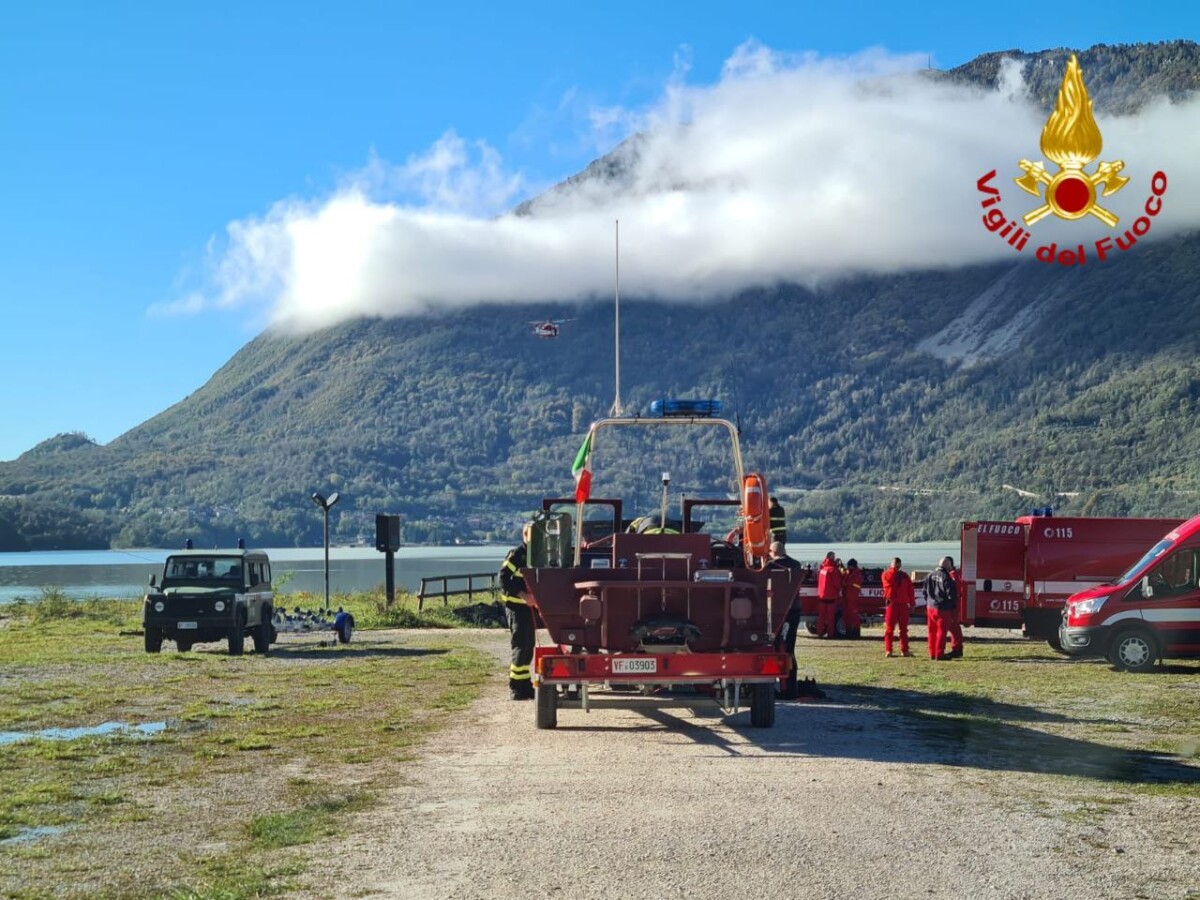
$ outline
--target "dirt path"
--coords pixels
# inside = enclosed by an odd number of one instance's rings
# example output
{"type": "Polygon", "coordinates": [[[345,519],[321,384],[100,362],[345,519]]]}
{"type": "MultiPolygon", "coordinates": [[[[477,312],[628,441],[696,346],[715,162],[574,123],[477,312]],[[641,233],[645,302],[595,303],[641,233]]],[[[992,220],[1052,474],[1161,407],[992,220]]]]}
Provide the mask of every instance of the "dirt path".
{"type": "MultiPolygon", "coordinates": [[[[863,701],[861,693],[834,691],[822,704],[780,704],[775,729],[749,729],[746,713],[722,722],[714,709],[653,711],[562,711],[556,731],[536,731],[531,704],[508,701],[499,682],[453,726],[433,739],[405,785],[353,825],[355,833],[333,846],[310,897],[399,897],[408,900],[553,897],[653,900],[666,897],[921,898],[1200,898],[1200,858],[1195,853],[1200,813],[1186,796],[1089,778],[1088,771],[1111,776],[1116,755],[1085,741],[1016,727],[979,733],[945,728],[945,721],[863,701]],[[1056,774],[1056,758],[1076,760],[1091,751],[1070,779],[1056,774]]],[[[1200,779],[1200,769],[1167,760],[1158,776],[1200,779]]],[[[487,649],[504,659],[506,634],[482,635],[487,649]]]]}

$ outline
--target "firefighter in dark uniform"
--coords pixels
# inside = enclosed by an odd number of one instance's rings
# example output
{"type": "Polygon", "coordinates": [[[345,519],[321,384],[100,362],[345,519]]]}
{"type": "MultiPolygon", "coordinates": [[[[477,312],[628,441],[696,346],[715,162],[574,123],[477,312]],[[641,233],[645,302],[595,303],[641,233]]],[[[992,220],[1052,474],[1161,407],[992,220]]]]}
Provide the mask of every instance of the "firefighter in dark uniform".
{"type": "Polygon", "coordinates": [[[769,526],[771,534],[771,540],[786,545],[787,537],[785,511],[776,497],[770,497],[769,506],[769,526]]]}
{"type": "Polygon", "coordinates": [[[523,527],[523,543],[509,551],[501,567],[499,574],[507,621],[511,635],[511,660],[509,674],[510,696],[512,700],[527,700],[535,698],[531,677],[531,667],[536,637],[534,615],[528,602],[529,596],[521,571],[527,564],[527,548],[533,526],[528,523],[523,527]]]}
{"type": "MultiPolygon", "coordinates": [[[[781,649],[789,655],[791,666],[785,687],[779,692],[781,699],[790,700],[798,699],[797,663],[795,653],[797,634],[801,618],[800,598],[798,592],[788,611],[784,624],[775,640],[775,648],[777,652],[781,649]]],[[[797,579],[802,577],[800,563],[787,555],[783,543],[774,540],[769,549],[770,558],[768,564],[768,569],[782,569],[794,571],[797,579]]]]}

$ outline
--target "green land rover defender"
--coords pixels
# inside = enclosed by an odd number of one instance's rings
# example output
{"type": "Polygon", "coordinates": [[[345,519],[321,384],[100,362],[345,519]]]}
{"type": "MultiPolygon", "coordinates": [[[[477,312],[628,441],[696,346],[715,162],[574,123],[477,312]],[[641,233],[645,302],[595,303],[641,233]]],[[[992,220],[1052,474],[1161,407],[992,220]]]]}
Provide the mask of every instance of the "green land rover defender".
{"type": "Polygon", "coordinates": [[[257,652],[266,655],[276,635],[273,619],[274,596],[271,581],[270,563],[266,552],[241,549],[204,551],[189,549],[169,555],[165,563],[160,583],[156,584],[154,575],[150,575],[150,589],[144,598],[143,619],[146,653],[160,653],[164,638],[174,641],[179,651],[186,652],[199,642],[227,641],[230,655],[242,655],[245,636],[250,635],[257,652]]]}

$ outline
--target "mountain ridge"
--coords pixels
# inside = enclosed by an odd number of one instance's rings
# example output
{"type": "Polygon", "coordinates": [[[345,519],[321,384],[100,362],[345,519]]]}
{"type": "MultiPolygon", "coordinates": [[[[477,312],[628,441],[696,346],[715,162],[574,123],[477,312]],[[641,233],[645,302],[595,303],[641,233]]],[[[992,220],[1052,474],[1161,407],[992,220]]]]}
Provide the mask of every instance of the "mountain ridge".
{"type": "MultiPolygon", "coordinates": [[[[1192,358],[1200,327],[1191,323],[1200,263],[1200,237],[1192,233],[1150,243],[1100,268],[1008,262],[886,276],[855,276],[816,289],[787,284],[757,288],[695,307],[622,298],[622,400],[639,410],[664,393],[722,395],[743,422],[746,459],[786,498],[793,540],[948,539],[962,518],[1013,516],[1031,504],[1002,485],[1011,483],[1053,499],[1070,491],[1067,511],[1165,515],[1189,513],[1200,485],[1200,441],[1186,426],[1200,399],[1200,365],[1192,358]],[[1170,324],[1158,334],[1144,327],[1159,320],[1170,324]]],[[[513,308],[495,305],[401,319],[358,319],[303,337],[266,332],[253,339],[191,395],[102,447],[79,433],[52,437],[0,467],[0,549],[173,545],[188,537],[207,543],[310,544],[320,540],[320,519],[308,498],[312,491],[340,490],[344,499],[331,515],[335,541],[371,540],[375,512],[400,513],[407,541],[508,540],[543,495],[570,493],[570,462],[588,424],[612,404],[612,320],[606,306],[578,306],[557,341],[530,339],[526,319],[561,316],[562,303],[513,308]]],[[[1172,42],[1108,54],[1109,68],[1085,69],[1093,92],[1112,74],[1153,62],[1147,81],[1191,93],[1200,67],[1194,42],[1172,42]],[[1159,70],[1178,57],[1186,70],[1166,78],[1159,70]]],[[[619,162],[637,153],[637,135],[559,188],[601,191],[623,177],[619,162]]],[[[710,485],[718,473],[683,446],[669,442],[646,451],[710,485]]],[[[985,84],[1000,55],[987,54],[945,75],[985,84]]],[[[614,487],[646,504],[656,496],[636,475],[609,472],[614,487]]],[[[553,199],[553,190],[516,208],[526,216],[553,199]]]]}

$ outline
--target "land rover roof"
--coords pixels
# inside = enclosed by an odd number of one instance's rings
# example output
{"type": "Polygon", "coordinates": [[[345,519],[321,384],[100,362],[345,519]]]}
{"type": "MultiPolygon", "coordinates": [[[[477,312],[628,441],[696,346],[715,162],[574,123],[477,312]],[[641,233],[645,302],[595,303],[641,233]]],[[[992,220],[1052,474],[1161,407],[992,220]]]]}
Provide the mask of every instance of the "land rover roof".
{"type": "Polygon", "coordinates": [[[180,558],[197,557],[235,557],[249,559],[267,560],[268,556],[265,551],[259,550],[227,549],[215,549],[207,550],[194,548],[186,550],[173,551],[167,556],[180,558]]]}

